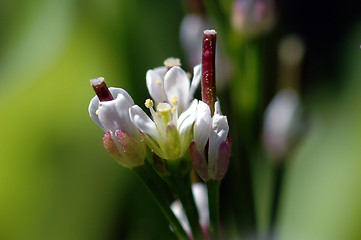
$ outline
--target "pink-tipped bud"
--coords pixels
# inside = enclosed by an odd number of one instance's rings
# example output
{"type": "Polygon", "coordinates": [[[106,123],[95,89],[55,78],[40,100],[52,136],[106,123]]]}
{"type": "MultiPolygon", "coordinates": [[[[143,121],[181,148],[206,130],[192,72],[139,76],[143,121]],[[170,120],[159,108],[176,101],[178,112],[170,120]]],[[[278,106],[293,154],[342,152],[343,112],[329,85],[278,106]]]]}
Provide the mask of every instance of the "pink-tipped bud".
{"type": "Polygon", "coordinates": [[[219,148],[218,158],[217,163],[217,169],[215,173],[215,177],[218,181],[219,180],[223,179],[226,174],[228,170],[230,157],[232,144],[231,142],[231,138],[228,134],[227,141],[222,142],[219,148]]]}
{"type": "Polygon", "coordinates": [[[140,141],[137,141],[134,139],[124,131],[116,130],[114,135],[110,132],[108,132],[104,135],[103,142],[105,148],[116,161],[122,166],[128,168],[132,168],[143,165],[146,153],[144,143],[140,141]]]}
{"type": "Polygon", "coordinates": [[[100,78],[91,79],[90,82],[96,94],[101,102],[104,101],[109,101],[114,100],[114,99],[107,86],[104,81],[104,78],[102,77],[98,77],[100,78]]]}
{"type": "Polygon", "coordinates": [[[197,172],[199,176],[202,180],[206,181],[209,179],[208,174],[208,166],[207,161],[203,155],[198,151],[196,147],[196,144],[193,140],[191,144],[190,143],[189,151],[190,155],[193,165],[194,168],[197,172]]]}
{"type": "Polygon", "coordinates": [[[202,101],[206,103],[210,107],[211,111],[212,117],[214,113],[214,106],[217,99],[216,96],[216,81],[215,64],[216,46],[217,34],[215,30],[205,30],[203,35],[202,58],[202,80],[201,84],[202,92],[202,101]]]}
{"type": "Polygon", "coordinates": [[[226,174],[228,170],[232,144],[230,136],[228,134],[227,140],[221,143],[219,147],[218,156],[216,156],[216,164],[212,167],[209,166],[208,156],[199,152],[196,147],[196,143],[192,142],[189,149],[194,169],[195,169],[200,177],[203,181],[218,180],[222,180],[226,174]]]}

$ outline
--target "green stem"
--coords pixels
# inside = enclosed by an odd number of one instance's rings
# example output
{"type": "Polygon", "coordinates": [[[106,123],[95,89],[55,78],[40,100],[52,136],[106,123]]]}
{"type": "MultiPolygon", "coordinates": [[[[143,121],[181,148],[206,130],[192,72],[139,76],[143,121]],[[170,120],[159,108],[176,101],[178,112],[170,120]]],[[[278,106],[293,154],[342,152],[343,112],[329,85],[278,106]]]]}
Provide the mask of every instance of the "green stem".
{"type": "Polygon", "coordinates": [[[191,187],[190,170],[191,165],[189,160],[184,159],[180,159],[173,161],[165,161],[168,170],[171,175],[164,176],[164,180],[166,181],[172,191],[179,199],[182,205],[187,216],[194,240],[200,240],[204,239],[203,232],[199,222],[199,217],[198,210],[195,203],[191,187]]]}
{"type": "Polygon", "coordinates": [[[162,181],[157,175],[150,174],[149,163],[145,160],[145,165],[138,167],[132,169],[142,181],[153,198],[168,221],[178,238],[184,240],[190,239],[186,233],[176,217],[170,208],[169,205],[168,199],[164,190],[160,188],[157,182],[162,181]]]}
{"type": "Polygon", "coordinates": [[[194,239],[195,240],[200,240],[204,239],[204,237],[202,229],[199,222],[199,217],[198,210],[195,203],[193,196],[192,191],[190,187],[189,188],[187,187],[187,188],[182,190],[178,192],[179,199],[181,202],[187,216],[192,232],[194,239]]]}
{"type": "Polygon", "coordinates": [[[210,181],[206,182],[208,194],[209,211],[210,215],[210,231],[211,239],[214,240],[219,240],[220,238],[220,228],[219,207],[219,195],[220,183],[219,179],[214,181],[210,181]]]}

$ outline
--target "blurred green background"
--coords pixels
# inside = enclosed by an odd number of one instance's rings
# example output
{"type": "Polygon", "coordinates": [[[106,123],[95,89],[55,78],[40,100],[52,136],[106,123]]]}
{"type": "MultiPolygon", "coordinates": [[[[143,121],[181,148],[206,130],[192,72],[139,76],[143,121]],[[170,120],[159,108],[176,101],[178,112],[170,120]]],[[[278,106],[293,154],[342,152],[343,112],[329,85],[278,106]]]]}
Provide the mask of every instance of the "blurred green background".
{"type": "MultiPolygon", "coordinates": [[[[89,84],[89,79],[100,76],[105,77],[109,86],[125,87],[139,105],[148,97],[145,82],[146,70],[161,65],[168,56],[184,57],[179,41],[179,25],[185,13],[181,1],[145,0],[122,1],[118,0],[89,1],[81,0],[18,0],[14,1],[4,0],[0,2],[0,230],[0,240],[39,239],[173,239],[172,235],[164,218],[137,178],[128,170],[118,166],[105,151],[102,144],[103,132],[90,120],[87,110],[89,102],[94,94],[89,84]]],[[[287,167],[285,188],[283,193],[279,229],[281,239],[361,239],[361,96],[361,49],[361,27],[359,13],[354,7],[341,7],[333,6],[331,11],[326,11],[327,5],[311,6],[301,1],[279,1],[280,16],[277,34],[297,33],[304,37],[307,47],[303,91],[306,108],[312,120],[310,130],[287,167]]]]}

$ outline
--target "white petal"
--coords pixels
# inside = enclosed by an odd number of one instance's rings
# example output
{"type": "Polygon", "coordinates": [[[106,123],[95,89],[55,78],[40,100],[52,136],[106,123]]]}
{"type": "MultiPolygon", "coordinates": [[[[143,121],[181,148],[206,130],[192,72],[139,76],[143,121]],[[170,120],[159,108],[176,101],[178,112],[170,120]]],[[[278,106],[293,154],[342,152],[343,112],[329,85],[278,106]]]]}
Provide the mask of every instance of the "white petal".
{"type": "Polygon", "coordinates": [[[137,135],[136,129],[130,120],[129,113],[129,109],[132,105],[132,103],[128,101],[128,97],[123,95],[120,92],[115,100],[102,102],[99,104],[99,108],[98,115],[100,123],[102,124],[106,131],[110,131],[115,134],[115,130],[123,130],[133,137],[137,135]]]}
{"type": "Polygon", "coordinates": [[[110,87],[109,90],[114,98],[115,100],[118,96],[118,94],[122,94],[128,101],[131,105],[134,105],[134,102],[132,98],[128,93],[127,91],[121,88],[118,88],[110,87]]]}
{"type": "Polygon", "coordinates": [[[221,110],[220,103],[219,99],[217,97],[217,101],[215,103],[215,110],[214,114],[218,114],[221,115],[222,114],[221,110]]]}
{"type": "Polygon", "coordinates": [[[201,78],[202,69],[201,68],[201,64],[200,64],[196,66],[195,65],[193,73],[193,77],[191,85],[189,92],[189,97],[188,101],[191,101],[193,99],[194,95],[195,92],[200,82],[201,78]]]}
{"type": "Polygon", "coordinates": [[[205,184],[201,183],[196,183],[192,184],[192,190],[194,198],[199,214],[199,220],[201,224],[202,227],[204,227],[208,228],[209,226],[210,219],[209,218],[208,197],[207,189],[205,184]]]}
{"type": "MultiPolygon", "coordinates": [[[[104,126],[103,125],[99,119],[97,112],[99,109],[99,105],[102,105],[107,102],[107,103],[111,103],[115,100],[112,101],[108,101],[100,103],[98,97],[96,96],[91,99],[90,104],[88,109],[91,118],[103,131],[107,132],[111,129],[104,126]]],[[[134,105],[134,102],[130,95],[123,89],[110,87],[109,90],[114,98],[115,99],[118,97],[118,94],[122,94],[127,100],[128,103],[129,101],[129,104],[134,105]]]]}
{"type": "Polygon", "coordinates": [[[177,200],[173,202],[170,207],[174,214],[177,218],[183,228],[186,232],[186,233],[191,234],[191,231],[189,223],[183,207],[180,201],[178,200],[177,200]]]}
{"type": "Polygon", "coordinates": [[[227,117],[222,115],[217,114],[212,117],[212,127],[211,134],[209,140],[208,162],[208,164],[209,172],[213,172],[214,173],[216,169],[216,166],[220,144],[226,140],[228,134],[229,128],[228,124],[227,117]]]}
{"type": "Polygon", "coordinates": [[[98,116],[96,112],[98,111],[99,105],[99,100],[97,96],[96,96],[91,99],[88,109],[89,113],[89,114],[91,118],[103,131],[107,132],[103,126],[100,122],[98,116]]]}
{"type": "Polygon", "coordinates": [[[181,136],[188,130],[189,130],[195,121],[197,116],[197,110],[198,100],[196,99],[195,98],[192,102],[192,103],[188,109],[180,115],[177,122],[178,126],[177,127],[179,132],[181,136]]]}
{"type": "Polygon", "coordinates": [[[156,103],[167,101],[167,97],[164,88],[164,77],[167,71],[167,67],[159,67],[152,70],[148,70],[146,74],[146,82],[148,90],[151,96],[156,103]]]}
{"type": "Polygon", "coordinates": [[[129,110],[131,120],[136,127],[142,132],[145,134],[149,135],[152,139],[156,140],[160,140],[160,136],[158,132],[157,128],[155,124],[149,117],[138,105],[133,105],[129,110]]]}
{"type": "Polygon", "coordinates": [[[166,73],[164,81],[164,87],[167,97],[169,103],[172,103],[173,98],[176,97],[178,102],[177,106],[178,110],[178,114],[179,113],[183,112],[186,108],[189,102],[188,103],[189,97],[189,92],[190,82],[184,70],[177,66],[174,66],[166,73]]]}
{"type": "Polygon", "coordinates": [[[210,109],[208,105],[202,101],[199,101],[198,107],[197,110],[197,118],[194,125],[194,141],[196,144],[197,148],[199,152],[204,152],[204,149],[207,142],[211,133],[212,125],[211,113],[210,109]]]}

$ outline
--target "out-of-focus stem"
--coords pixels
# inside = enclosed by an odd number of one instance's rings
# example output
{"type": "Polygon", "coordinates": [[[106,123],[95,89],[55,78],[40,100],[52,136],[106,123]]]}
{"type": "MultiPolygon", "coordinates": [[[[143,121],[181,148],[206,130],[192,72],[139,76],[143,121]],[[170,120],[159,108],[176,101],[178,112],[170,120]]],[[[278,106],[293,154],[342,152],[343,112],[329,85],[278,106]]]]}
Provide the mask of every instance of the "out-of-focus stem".
{"type": "Polygon", "coordinates": [[[154,174],[150,174],[150,171],[152,171],[150,164],[145,160],[145,165],[138,167],[132,169],[141,180],[155,201],[166,218],[174,231],[178,238],[184,240],[190,239],[187,234],[181,225],[171,209],[168,202],[167,197],[164,191],[164,189],[160,189],[160,185],[156,184],[162,181],[158,175],[154,174]]]}
{"type": "Polygon", "coordinates": [[[210,181],[206,182],[208,194],[209,211],[210,215],[210,231],[211,239],[214,240],[219,240],[220,238],[220,228],[219,207],[219,196],[220,182],[221,181],[218,180],[214,181],[210,181]]]}

